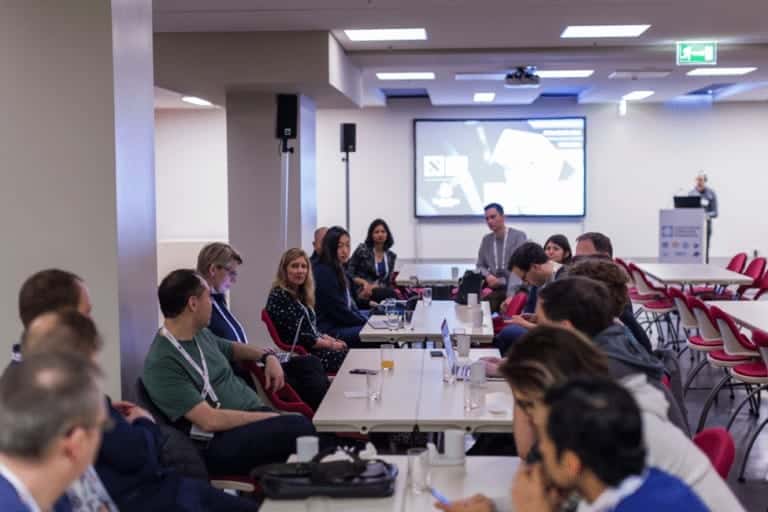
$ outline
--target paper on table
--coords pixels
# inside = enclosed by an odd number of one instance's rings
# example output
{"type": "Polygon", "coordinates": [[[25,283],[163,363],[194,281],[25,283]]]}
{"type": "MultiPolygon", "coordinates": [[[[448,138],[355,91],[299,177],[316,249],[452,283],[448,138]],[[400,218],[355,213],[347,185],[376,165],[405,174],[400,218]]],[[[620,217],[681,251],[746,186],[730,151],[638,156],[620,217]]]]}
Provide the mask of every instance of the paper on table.
{"type": "Polygon", "coordinates": [[[363,391],[345,391],[344,394],[345,398],[367,398],[368,396],[367,392],[363,391]]]}
{"type": "Polygon", "coordinates": [[[509,394],[504,392],[494,392],[486,394],[486,407],[489,412],[493,414],[506,414],[510,411],[509,402],[509,394]]]}

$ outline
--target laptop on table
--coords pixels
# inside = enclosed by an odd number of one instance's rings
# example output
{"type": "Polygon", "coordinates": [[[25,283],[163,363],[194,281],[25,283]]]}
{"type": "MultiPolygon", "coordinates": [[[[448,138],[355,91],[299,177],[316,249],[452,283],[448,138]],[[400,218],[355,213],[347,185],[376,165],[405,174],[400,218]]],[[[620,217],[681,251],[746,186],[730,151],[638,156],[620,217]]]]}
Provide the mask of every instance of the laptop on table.
{"type": "Polygon", "coordinates": [[[447,319],[444,319],[441,325],[441,334],[446,357],[454,375],[457,380],[462,380],[469,379],[471,367],[470,364],[458,364],[457,355],[453,348],[450,334],[450,330],[447,323],[447,319]]]}

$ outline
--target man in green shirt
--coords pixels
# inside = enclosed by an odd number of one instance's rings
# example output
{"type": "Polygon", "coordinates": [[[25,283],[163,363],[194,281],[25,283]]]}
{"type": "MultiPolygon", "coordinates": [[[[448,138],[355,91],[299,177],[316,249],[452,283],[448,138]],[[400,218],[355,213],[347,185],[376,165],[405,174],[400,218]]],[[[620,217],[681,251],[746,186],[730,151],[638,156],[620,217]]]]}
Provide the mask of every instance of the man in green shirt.
{"type": "Polygon", "coordinates": [[[264,405],[259,396],[232,371],[231,362],[257,360],[264,362],[268,388],[280,389],[284,384],[284,375],[277,356],[267,350],[218,338],[207,329],[212,311],[210,287],[196,271],[183,269],[172,272],[161,283],[158,290],[160,306],[165,318],[164,324],[155,338],[146,359],[142,379],[152,400],[174,423],[183,419],[191,423],[191,437],[208,442],[204,455],[210,472],[242,474],[261,464],[283,461],[294,451],[296,438],[305,435],[315,435],[315,431],[310,421],[299,415],[280,415],[264,405]]]}

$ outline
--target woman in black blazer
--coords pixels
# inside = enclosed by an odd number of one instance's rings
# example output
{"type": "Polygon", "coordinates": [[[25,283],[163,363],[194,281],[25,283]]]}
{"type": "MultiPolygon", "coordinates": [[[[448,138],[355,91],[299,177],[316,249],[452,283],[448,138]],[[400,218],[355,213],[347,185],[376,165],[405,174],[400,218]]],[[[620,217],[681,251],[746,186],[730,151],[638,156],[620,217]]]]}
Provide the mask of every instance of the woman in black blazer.
{"type": "Polygon", "coordinates": [[[382,219],[375,219],[369,226],[366,240],[356,248],[349,262],[349,271],[354,282],[358,287],[358,304],[379,303],[385,299],[395,297],[395,293],[391,283],[397,256],[391,249],[394,243],[391,232],[386,222],[382,219]]]}
{"type": "Polygon", "coordinates": [[[360,312],[354,299],[351,285],[343,267],[348,262],[350,251],[350,238],[348,232],[339,226],[334,226],[328,230],[323,241],[323,250],[318,264],[312,268],[315,280],[315,299],[318,328],[333,337],[344,341],[349,347],[360,346],[360,339],[359,334],[368,318],[360,312]]]}
{"type": "Polygon", "coordinates": [[[344,342],[322,333],[317,326],[317,316],[315,310],[315,286],[309,259],[304,251],[297,248],[289,249],[282,257],[265,308],[284,343],[300,345],[320,359],[326,372],[337,372],[347,353],[347,347],[344,342]]]}

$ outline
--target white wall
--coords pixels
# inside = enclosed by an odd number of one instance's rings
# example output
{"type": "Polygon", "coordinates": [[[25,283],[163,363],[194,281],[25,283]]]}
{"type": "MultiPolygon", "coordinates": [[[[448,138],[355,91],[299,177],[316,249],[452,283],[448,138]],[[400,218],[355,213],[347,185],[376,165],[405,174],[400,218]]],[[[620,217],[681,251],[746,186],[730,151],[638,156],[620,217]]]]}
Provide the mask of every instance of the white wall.
{"type": "Polygon", "coordinates": [[[159,243],[228,239],[228,213],[226,129],[226,116],[223,108],[206,110],[190,109],[164,109],[155,111],[157,207],[157,235],[159,243]]]}
{"type": "Polygon", "coordinates": [[[711,255],[726,256],[742,250],[768,252],[768,222],[761,218],[768,183],[763,146],[768,127],[768,104],[758,103],[721,104],[716,106],[676,107],[631,104],[627,117],[619,118],[615,105],[581,106],[558,99],[526,107],[433,107],[423,99],[392,101],[389,107],[357,110],[317,110],[318,224],[323,225],[344,224],[344,168],[339,151],[339,123],[357,122],[357,153],[351,154],[351,232],[354,244],[363,240],[369,221],[380,216],[389,222],[396,240],[395,250],[402,258],[475,258],[480,237],[487,231],[483,222],[416,220],[413,213],[413,119],[419,117],[508,117],[586,115],[587,119],[587,216],[577,221],[509,221],[527,232],[531,238],[541,242],[549,235],[560,231],[572,239],[585,230],[601,230],[613,238],[617,254],[629,256],[656,256],[659,208],[671,207],[671,197],[681,188],[690,189],[696,172],[706,170],[720,202],[720,217],[715,221],[711,255]]]}

